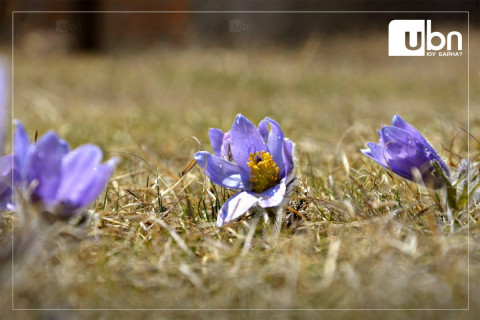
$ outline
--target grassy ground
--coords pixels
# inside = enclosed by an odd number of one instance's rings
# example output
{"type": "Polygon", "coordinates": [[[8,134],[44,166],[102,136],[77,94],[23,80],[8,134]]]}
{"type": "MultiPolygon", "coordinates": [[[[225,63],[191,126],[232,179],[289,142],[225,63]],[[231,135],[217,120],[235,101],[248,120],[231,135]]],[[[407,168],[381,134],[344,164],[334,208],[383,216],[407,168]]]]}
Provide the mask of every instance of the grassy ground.
{"type": "MultiPolygon", "coordinates": [[[[171,308],[196,308],[378,309],[470,308],[470,311],[385,311],[381,316],[396,319],[417,317],[434,319],[471,318],[479,311],[480,282],[479,213],[475,210],[459,212],[455,234],[449,234],[442,205],[434,193],[391,175],[359,152],[366,141],[377,141],[376,130],[397,112],[421,131],[446,160],[450,155],[450,144],[458,128],[467,128],[467,58],[388,58],[384,39],[373,35],[354,39],[312,39],[299,49],[253,48],[238,50],[189,48],[113,56],[38,56],[19,51],[15,55],[15,117],[22,120],[32,136],[53,128],[74,146],[89,142],[100,144],[108,157],[121,155],[122,161],[106,191],[93,207],[94,217],[90,225],[83,229],[41,225],[38,233],[19,230],[17,235],[33,238],[28,250],[16,258],[14,296],[16,308],[171,308]],[[247,255],[240,254],[247,226],[244,221],[219,231],[214,227],[216,212],[229,194],[210,184],[197,167],[182,177],[181,172],[199,149],[211,150],[208,139],[208,127],[229,129],[236,114],[241,112],[257,124],[265,116],[275,117],[288,137],[297,143],[298,171],[302,180],[290,206],[302,214],[304,220],[291,212],[275,248],[270,247],[260,228],[247,255]]],[[[11,304],[10,268],[8,263],[3,267],[2,306],[8,318],[147,318],[303,318],[318,317],[351,319],[377,317],[380,311],[136,311],[9,311],[11,304]]],[[[476,73],[471,79],[471,133],[480,138],[478,111],[479,85],[476,73]]],[[[451,151],[452,168],[467,154],[466,134],[460,131],[451,151]]],[[[8,239],[12,217],[2,219],[2,239],[8,239]]],[[[472,156],[478,153],[479,145],[472,141],[472,156]]]]}

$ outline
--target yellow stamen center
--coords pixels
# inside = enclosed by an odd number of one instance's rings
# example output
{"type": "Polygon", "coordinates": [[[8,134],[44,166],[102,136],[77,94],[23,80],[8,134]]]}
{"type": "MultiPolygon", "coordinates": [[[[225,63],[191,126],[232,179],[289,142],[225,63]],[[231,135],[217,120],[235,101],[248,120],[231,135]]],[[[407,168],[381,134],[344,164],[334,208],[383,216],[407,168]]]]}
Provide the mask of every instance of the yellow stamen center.
{"type": "Polygon", "coordinates": [[[260,193],[274,186],[279,183],[279,176],[278,178],[279,169],[276,163],[273,159],[270,153],[263,151],[259,152],[249,154],[249,160],[247,164],[251,168],[250,176],[250,180],[253,185],[253,191],[259,193],[260,193]]]}

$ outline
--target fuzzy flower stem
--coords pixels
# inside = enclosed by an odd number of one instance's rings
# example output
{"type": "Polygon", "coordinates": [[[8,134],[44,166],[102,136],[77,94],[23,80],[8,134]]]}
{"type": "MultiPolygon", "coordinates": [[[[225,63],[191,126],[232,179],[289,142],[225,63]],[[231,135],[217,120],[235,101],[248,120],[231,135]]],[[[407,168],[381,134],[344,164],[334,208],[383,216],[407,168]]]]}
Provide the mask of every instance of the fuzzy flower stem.
{"type": "Polygon", "coordinates": [[[242,255],[245,255],[249,250],[252,246],[252,241],[255,234],[258,223],[263,215],[263,210],[254,210],[254,214],[252,218],[249,222],[249,229],[242,250],[242,255]]]}
{"type": "Polygon", "coordinates": [[[282,224],[283,220],[284,222],[285,212],[286,212],[284,207],[280,207],[274,208],[274,211],[273,231],[271,235],[271,240],[270,238],[271,245],[276,245],[276,244],[278,240],[282,224]]]}

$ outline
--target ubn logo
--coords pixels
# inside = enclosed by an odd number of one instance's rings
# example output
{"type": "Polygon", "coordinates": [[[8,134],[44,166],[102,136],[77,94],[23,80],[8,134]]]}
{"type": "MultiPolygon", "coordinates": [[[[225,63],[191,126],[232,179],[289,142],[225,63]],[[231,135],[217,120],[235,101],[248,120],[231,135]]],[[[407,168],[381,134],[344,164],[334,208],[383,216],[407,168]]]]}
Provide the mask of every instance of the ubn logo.
{"type": "Polygon", "coordinates": [[[457,50],[462,51],[462,35],[457,31],[449,32],[446,37],[441,32],[431,32],[431,20],[392,20],[389,24],[389,56],[425,56],[425,51],[438,51],[443,50],[446,44],[446,50],[452,50],[452,43],[455,36],[457,41],[457,50]],[[439,44],[435,44],[431,41],[436,38],[435,42],[440,42],[439,44]]]}
{"type": "Polygon", "coordinates": [[[56,31],[59,32],[65,33],[73,31],[81,31],[81,25],[77,23],[77,24],[74,23],[68,20],[56,20],[56,31]]]}

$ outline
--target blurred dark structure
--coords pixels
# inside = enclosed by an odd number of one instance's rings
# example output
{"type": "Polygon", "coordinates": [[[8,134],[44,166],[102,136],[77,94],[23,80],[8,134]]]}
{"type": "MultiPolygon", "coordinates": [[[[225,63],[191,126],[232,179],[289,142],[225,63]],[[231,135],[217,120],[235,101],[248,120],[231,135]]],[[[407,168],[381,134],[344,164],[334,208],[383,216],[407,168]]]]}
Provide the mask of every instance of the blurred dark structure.
{"type": "MultiPolygon", "coordinates": [[[[98,31],[101,26],[98,23],[98,15],[94,13],[79,13],[76,17],[76,19],[80,25],[87,26],[81,30],[80,30],[78,38],[78,48],[81,50],[95,50],[100,47],[100,40],[98,36],[98,31]]],[[[96,11],[100,10],[99,5],[100,4],[98,0],[73,0],[73,10],[81,12],[90,11],[96,11]]]]}
{"type": "MultiPolygon", "coordinates": [[[[0,0],[0,9],[1,41],[5,43],[11,40],[11,13],[15,10],[14,29],[15,43],[31,43],[48,48],[50,42],[63,44],[65,51],[105,51],[131,47],[140,48],[154,46],[160,44],[181,45],[192,40],[207,43],[232,45],[232,41],[238,42],[241,33],[248,33],[248,37],[263,40],[292,43],[304,40],[311,32],[329,34],[379,30],[398,15],[386,13],[382,14],[357,13],[353,14],[309,14],[283,13],[268,13],[268,11],[408,11],[470,11],[470,27],[477,27],[479,20],[480,1],[369,1],[365,0],[333,1],[241,1],[137,0],[0,0]],[[195,11],[211,11],[224,13],[199,13],[195,11]],[[265,13],[247,13],[239,11],[261,11],[265,13]],[[101,13],[97,11],[115,11],[115,13],[101,13]],[[130,11],[143,11],[144,13],[127,13],[130,11]]],[[[444,13],[432,15],[440,21],[457,25],[466,23],[465,14],[444,13]]],[[[411,14],[411,18],[425,18],[425,14],[411,14]]]]}

